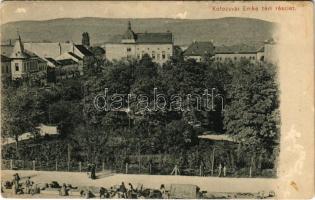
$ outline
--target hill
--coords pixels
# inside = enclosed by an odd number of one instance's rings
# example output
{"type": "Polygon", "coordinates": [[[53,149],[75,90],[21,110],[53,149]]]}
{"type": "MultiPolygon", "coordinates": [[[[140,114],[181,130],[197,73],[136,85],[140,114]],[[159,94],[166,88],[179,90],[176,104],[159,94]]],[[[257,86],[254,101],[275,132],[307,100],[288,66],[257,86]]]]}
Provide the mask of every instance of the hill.
{"type": "MultiPolygon", "coordinates": [[[[194,40],[205,41],[210,40],[214,40],[216,44],[222,44],[231,45],[241,43],[251,44],[255,45],[261,43],[272,36],[276,26],[274,23],[257,19],[247,18],[231,18],[209,19],[194,20],[190,19],[163,19],[156,18],[154,19],[132,19],[131,21],[134,32],[162,32],[171,31],[174,35],[174,42],[178,45],[188,45],[194,40]]],[[[128,19],[89,18],[61,18],[52,20],[40,21],[24,21],[12,22],[1,25],[1,41],[17,38],[16,30],[18,29],[24,41],[31,41],[35,42],[44,41],[49,41],[53,42],[60,41],[68,41],[81,42],[81,36],[82,32],[89,32],[92,44],[100,44],[105,42],[115,35],[123,33],[126,29],[128,19]]]]}

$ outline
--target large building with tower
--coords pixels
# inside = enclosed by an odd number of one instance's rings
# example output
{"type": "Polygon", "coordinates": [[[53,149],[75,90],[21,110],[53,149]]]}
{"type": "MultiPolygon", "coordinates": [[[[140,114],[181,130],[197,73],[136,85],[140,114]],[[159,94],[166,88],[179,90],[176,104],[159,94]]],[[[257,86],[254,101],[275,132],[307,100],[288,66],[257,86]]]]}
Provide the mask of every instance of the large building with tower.
{"type": "Polygon", "coordinates": [[[165,63],[173,54],[173,36],[171,32],[159,33],[136,33],[132,30],[130,21],[128,25],[126,32],[122,35],[117,35],[111,39],[108,43],[105,44],[106,58],[111,61],[114,60],[119,60],[123,58],[128,58],[141,59],[143,55],[148,54],[152,58],[154,62],[161,64],[165,63]]]}

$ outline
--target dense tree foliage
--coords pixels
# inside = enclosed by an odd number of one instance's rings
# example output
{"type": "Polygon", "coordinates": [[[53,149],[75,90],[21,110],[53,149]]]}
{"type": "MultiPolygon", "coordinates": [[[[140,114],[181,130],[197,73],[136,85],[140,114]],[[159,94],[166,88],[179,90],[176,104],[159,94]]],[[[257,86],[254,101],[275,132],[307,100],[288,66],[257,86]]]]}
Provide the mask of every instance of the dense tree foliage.
{"type": "Polygon", "coordinates": [[[209,160],[209,152],[212,152],[212,146],[198,140],[198,135],[206,131],[218,134],[224,133],[233,136],[239,144],[218,147],[217,152],[229,158],[228,164],[235,167],[244,165],[257,166],[260,170],[263,160],[271,159],[272,163],[275,159],[279,136],[278,86],[275,66],[267,63],[253,63],[247,60],[242,60],[238,62],[216,62],[210,59],[205,62],[198,63],[193,60],[184,60],[180,54],[161,66],[153,62],[147,54],[140,61],[123,59],[118,61],[108,62],[99,55],[89,72],[79,79],[66,80],[45,89],[33,87],[32,89],[11,86],[4,89],[2,114],[4,118],[2,128],[3,136],[16,136],[26,131],[30,131],[40,123],[57,125],[64,140],[79,152],[85,153],[73,153],[74,159],[94,161],[101,160],[113,154],[125,155],[130,154],[167,154],[180,155],[185,160],[195,161],[199,164],[209,160]],[[214,100],[210,100],[211,110],[205,108],[209,105],[194,96],[204,97],[205,89],[214,100]],[[98,95],[103,95],[98,102],[103,109],[96,109],[95,100],[98,95]],[[174,104],[174,95],[182,97],[180,102],[178,97],[174,104]],[[236,150],[239,158],[244,158],[235,160],[234,155],[236,150]],[[115,109],[107,110],[105,106],[110,106],[115,109]],[[160,100],[156,100],[156,95],[160,95],[160,100]],[[166,109],[154,109],[158,106],[166,109]],[[129,100],[128,94],[133,94],[129,100]],[[193,96],[187,100],[187,95],[193,96]],[[200,152],[197,156],[194,152],[200,152]],[[116,96],[121,93],[121,97],[116,96]]]}

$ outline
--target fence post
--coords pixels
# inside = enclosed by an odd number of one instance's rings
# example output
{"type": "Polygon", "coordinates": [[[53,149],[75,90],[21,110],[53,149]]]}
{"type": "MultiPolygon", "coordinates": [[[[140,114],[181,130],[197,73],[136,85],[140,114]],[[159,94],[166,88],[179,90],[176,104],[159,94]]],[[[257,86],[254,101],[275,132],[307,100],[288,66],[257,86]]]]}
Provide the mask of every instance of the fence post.
{"type": "Polygon", "coordinates": [[[13,168],[13,160],[11,158],[10,163],[10,170],[14,169],[13,168]]]}
{"type": "Polygon", "coordinates": [[[199,176],[202,176],[202,166],[200,164],[199,171],[199,176]]]}
{"type": "Polygon", "coordinates": [[[102,163],[102,170],[104,173],[105,169],[105,165],[103,161],[102,163]]]}
{"type": "Polygon", "coordinates": [[[36,165],[35,160],[32,161],[33,165],[33,169],[35,172],[35,163],[36,165]]]}
{"type": "Polygon", "coordinates": [[[59,161],[55,160],[55,171],[58,171],[58,162],[59,161]]]}
{"type": "Polygon", "coordinates": [[[125,175],[126,174],[128,174],[128,163],[126,163],[125,175]]]}
{"type": "Polygon", "coordinates": [[[81,173],[82,169],[81,162],[79,162],[79,170],[81,173]]]}
{"type": "Polygon", "coordinates": [[[252,177],[252,167],[250,165],[249,172],[249,177],[252,177]]]}

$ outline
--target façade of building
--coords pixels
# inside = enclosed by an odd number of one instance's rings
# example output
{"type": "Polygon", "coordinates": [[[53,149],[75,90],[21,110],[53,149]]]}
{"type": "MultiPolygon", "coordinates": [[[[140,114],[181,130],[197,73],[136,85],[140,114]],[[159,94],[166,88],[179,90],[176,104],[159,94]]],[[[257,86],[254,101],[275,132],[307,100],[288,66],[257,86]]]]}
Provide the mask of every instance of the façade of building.
{"type": "Polygon", "coordinates": [[[47,73],[53,73],[53,76],[59,76],[51,79],[55,80],[74,77],[75,76],[84,75],[84,68],[88,68],[90,63],[92,63],[94,56],[92,52],[84,45],[78,45],[71,42],[59,43],[61,42],[51,43],[29,42],[22,42],[21,36],[18,33],[18,38],[14,45],[1,45],[1,64],[2,78],[10,76],[11,80],[30,78],[35,79],[42,82],[48,78],[47,73]]]}
{"type": "Polygon", "coordinates": [[[220,62],[229,60],[234,61],[238,61],[242,59],[247,59],[253,62],[259,61],[263,61],[272,63],[277,64],[276,49],[277,44],[273,39],[264,41],[264,45],[258,48],[249,45],[243,44],[228,46],[224,45],[220,46],[214,46],[212,42],[208,41],[203,42],[197,41],[193,42],[183,53],[185,59],[193,59],[198,62],[202,62],[206,57],[211,58],[215,61],[219,61],[220,62]]]}
{"type": "Polygon", "coordinates": [[[11,76],[12,80],[22,79],[35,77],[35,75],[37,79],[44,80],[46,77],[47,64],[46,64],[45,60],[44,60],[34,53],[30,51],[25,49],[22,41],[20,36],[19,34],[19,39],[16,41],[11,54],[10,57],[11,63],[10,61],[11,69],[11,76]]]}
{"type": "Polygon", "coordinates": [[[172,33],[168,32],[164,33],[136,33],[132,30],[130,21],[128,25],[126,32],[122,35],[117,35],[110,40],[110,41],[105,44],[106,59],[111,61],[115,60],[119,60],[123,58],[127,58],[142,59],[143,55],[147,54],[151,57],[154,62],[161,64],[165,63],[173,54],[173,37],[172,33]]]}

